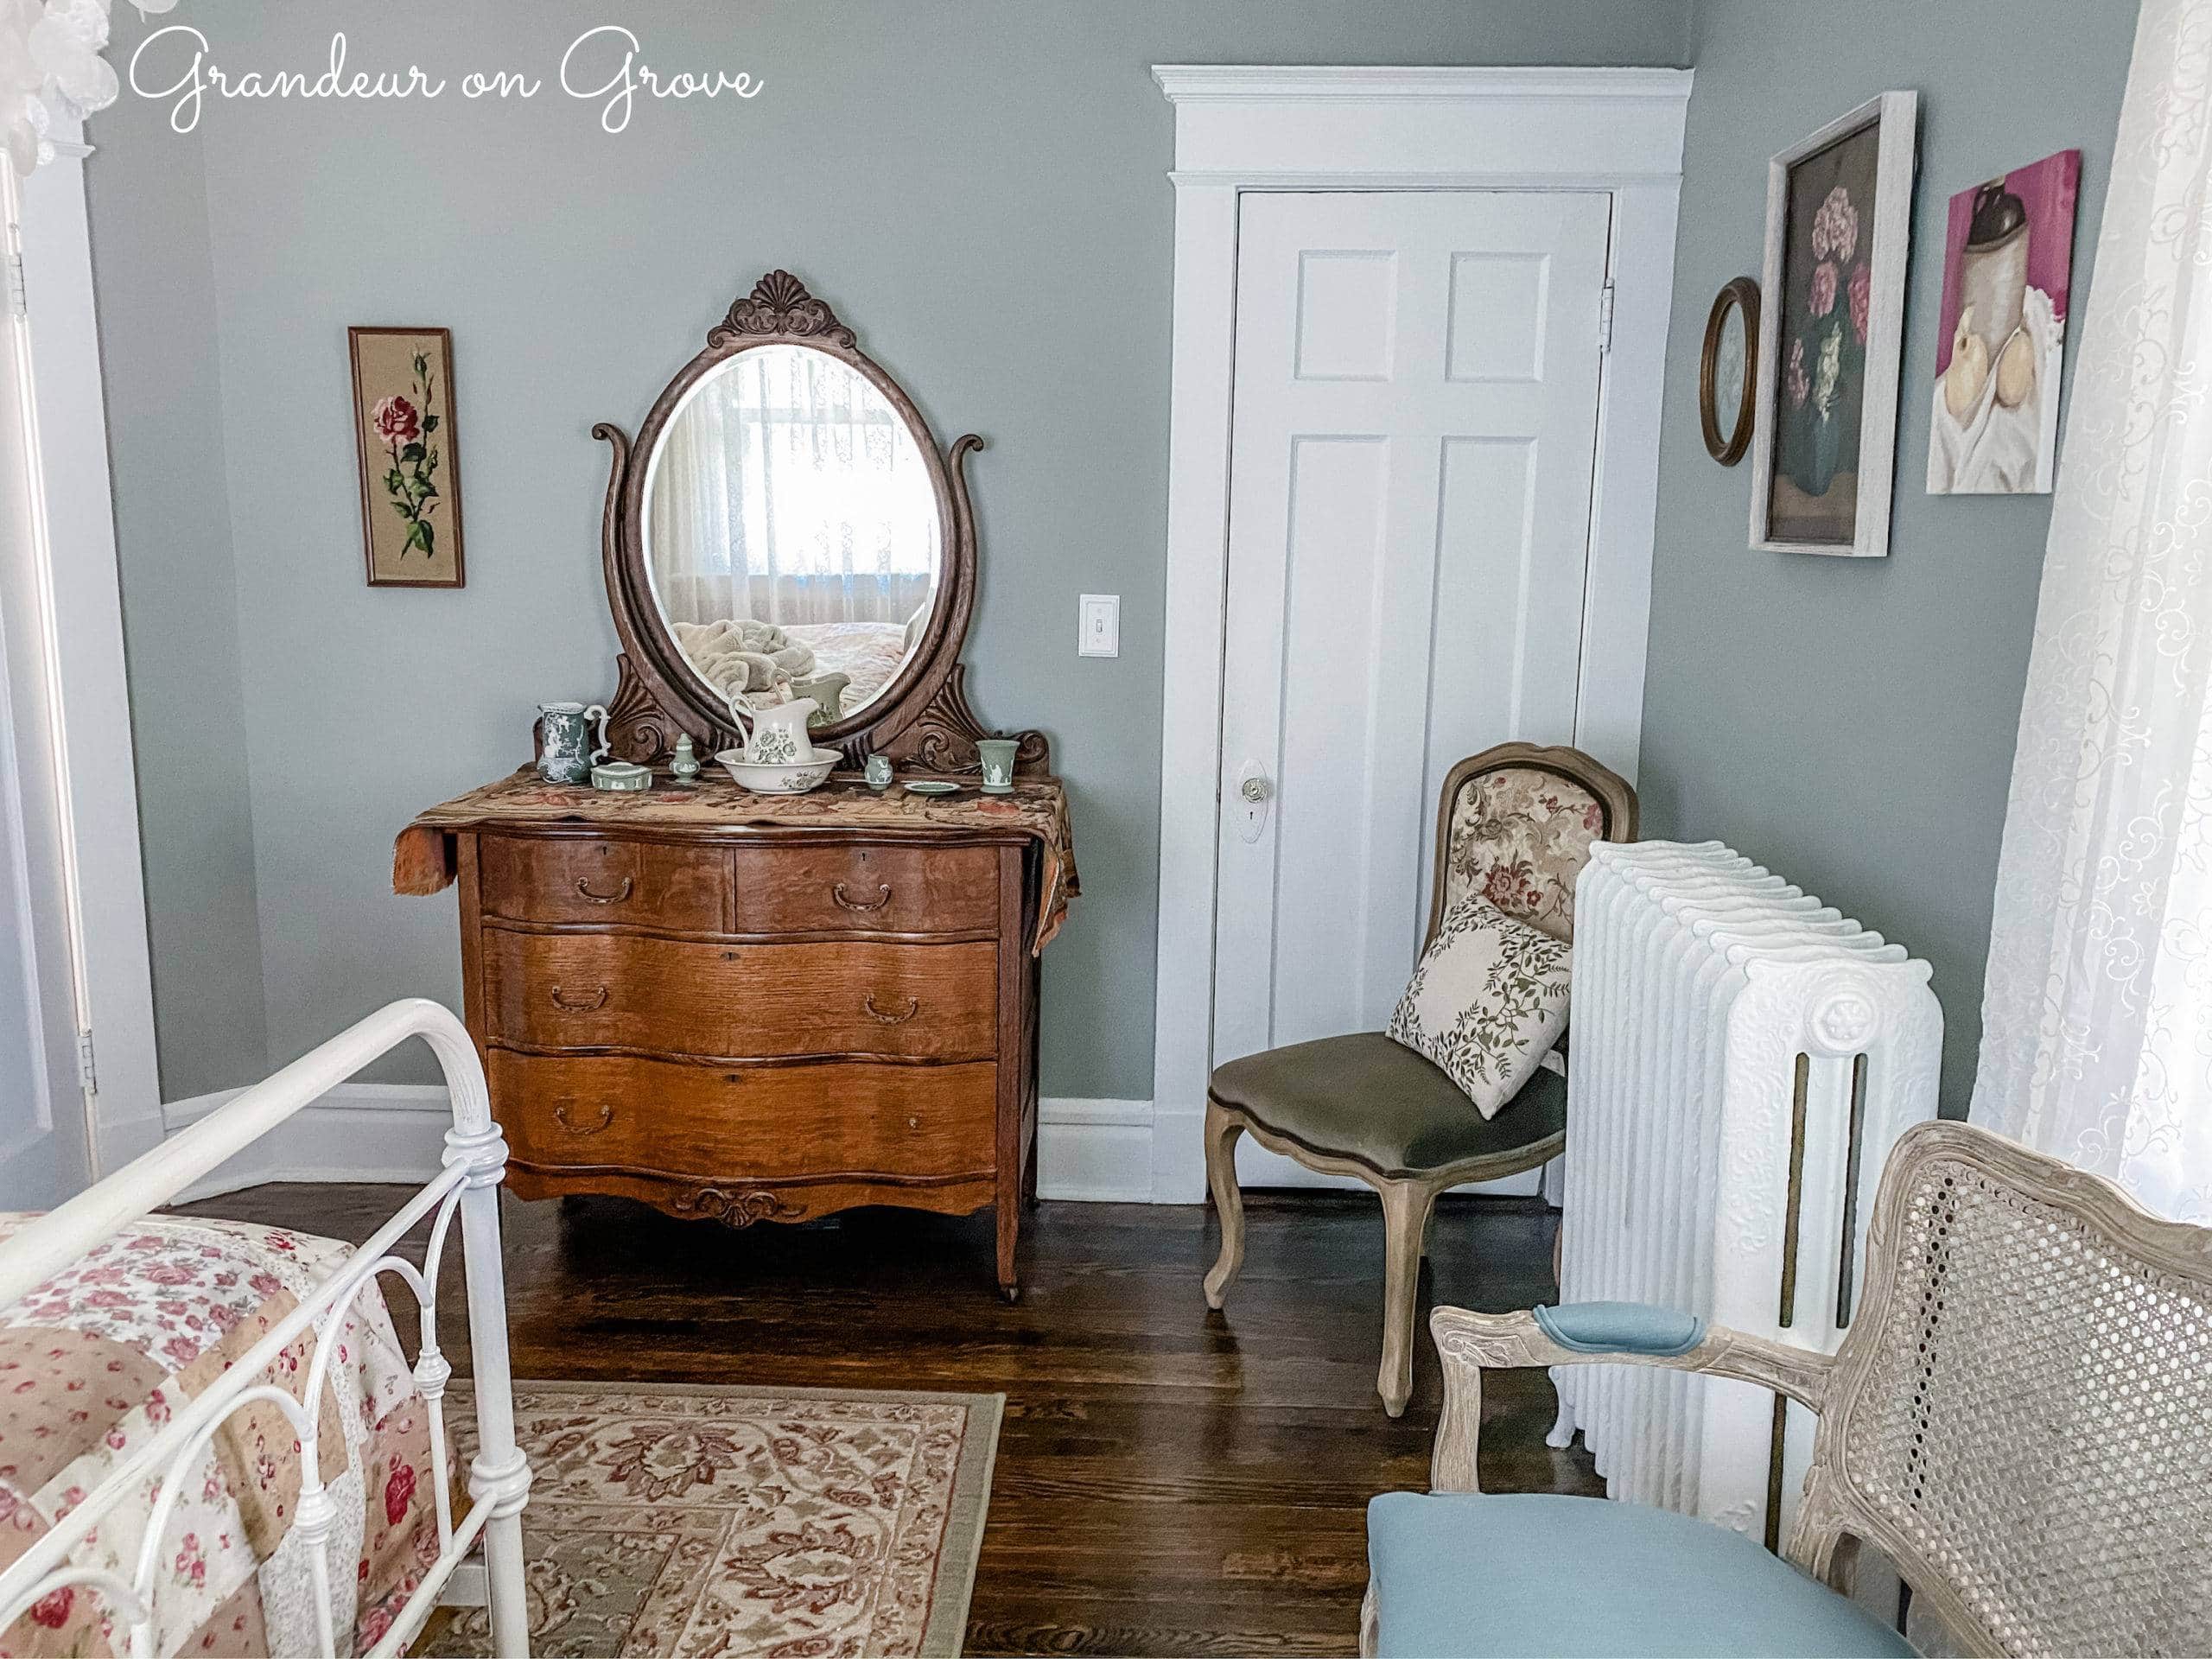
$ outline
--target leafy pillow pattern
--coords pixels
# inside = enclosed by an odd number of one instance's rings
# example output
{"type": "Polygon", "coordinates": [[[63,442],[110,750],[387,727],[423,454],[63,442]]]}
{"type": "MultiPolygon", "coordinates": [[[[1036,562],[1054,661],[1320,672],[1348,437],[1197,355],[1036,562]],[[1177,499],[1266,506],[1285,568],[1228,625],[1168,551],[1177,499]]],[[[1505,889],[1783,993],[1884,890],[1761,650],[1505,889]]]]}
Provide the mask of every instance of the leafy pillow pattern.
{"type": "Polygon", "coordinates": [[[1478,893],[1460,899],[1448,911],[1392,1015],[1386,1035],[1426,1057],[1452,1078],[1487,1120],[1515,1096],[1560,1039],[1568,1021],[1572,946],[1506,913],[1478,893]]]}

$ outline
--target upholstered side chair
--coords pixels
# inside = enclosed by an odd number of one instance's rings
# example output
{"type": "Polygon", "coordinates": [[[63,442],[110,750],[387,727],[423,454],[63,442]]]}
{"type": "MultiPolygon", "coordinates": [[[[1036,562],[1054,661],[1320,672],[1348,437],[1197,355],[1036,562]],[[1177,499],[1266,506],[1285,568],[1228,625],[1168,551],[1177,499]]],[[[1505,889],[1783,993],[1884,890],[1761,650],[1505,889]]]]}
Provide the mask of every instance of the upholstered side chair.
{"type": "Polygon", "coordinates": [[[2212,1230],[2154,1218],[2107,1181],[1963,1123],[1927,1122],[1902,1136],[1885,1169],[1870,1228],[1869,1289],[1837,1353],[1827,1357],[1638,1305],[1592,1303],[1492,1316],[1441,1307],[1431,1317],[1446,1378],[1428,1494],[1385,1493],[1370,1505],[1370,1573],[1361,1650],[1377,1655],[1636,1654],[1910,1655],[1901,1637],[1845,1599],[1859,1553],[1871,1545],[1897,1570],[1951,1651],[2011,1656],[2212,1655],[2212,1230]],[[1547,1494],[1480,1495],[1476,1477],[1482,1368],[1597,1363],[1656,1365],[1755,1382],[1820,1414],[1809,1469],[1783,1557],[1725,1529],[1643,1505],[1547,1494]]]}
{"type": "MultiPolygon", "coordinates": [[[[1564,1147],[1567,1088],[1560,1072],[1542,1068],[1496,1116],[1486,1121],[1452,1079],[1422,1056],[1376,1032],[1338,1036],[1268,1051],[1220,1065],[1210,1079],[1205,1135],[1208,1177],[1222,1231],[1220,1258],[1204,1281],[1208,1306],[1218,1310],[1243,1262],[1243,1224],[1234,1148],[1243,1135],[1316,1171],[1353,1176],[1375,1188],[1382,1201],[1386,1247],[1382,1350],[1377,1386],[1389,1415],[1400,1415],[1410,1395],[1418,1274],[1436,1196],[1458,1184],[1502,1178],[1544,1164],[1564,1147]]],[[[1514,744],[1496,747],[1454,766],[1441,789],[1426,950],[1451,906],[1472,891],[1556,938],[1572,940],[1574,883],[1595,840],[1630,841],[1637,836],[1637,799],[1629,783],[1577,749],[1514,744]]]]}

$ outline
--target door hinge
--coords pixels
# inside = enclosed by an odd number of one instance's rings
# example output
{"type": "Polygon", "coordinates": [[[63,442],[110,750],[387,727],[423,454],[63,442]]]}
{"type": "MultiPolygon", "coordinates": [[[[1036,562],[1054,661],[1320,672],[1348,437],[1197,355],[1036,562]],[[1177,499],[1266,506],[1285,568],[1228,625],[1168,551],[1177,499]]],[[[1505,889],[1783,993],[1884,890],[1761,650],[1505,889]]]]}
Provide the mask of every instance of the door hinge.
{"type": "Polygon", "coordinates": [[[85,1027],[78,1033],[78,1068],[81,1090],[87,1094],[98,1094],[98,1086],[92,1030],[85,1027]]]}
{"type": "Polygon", "coordinates": [[[10,249],[4,258],[5,313],[13,319],[28,317],[28,308],[22,256],[19,249],[10,249]]]}
{"type": "Polygon", "coordinates": [[[1600,293],[1598,334],[1598,346],[1601,354],[1609,353],[1612,343],[1615,302],[1615,285],[1611,280],[1604,284],[1600,293]]]}

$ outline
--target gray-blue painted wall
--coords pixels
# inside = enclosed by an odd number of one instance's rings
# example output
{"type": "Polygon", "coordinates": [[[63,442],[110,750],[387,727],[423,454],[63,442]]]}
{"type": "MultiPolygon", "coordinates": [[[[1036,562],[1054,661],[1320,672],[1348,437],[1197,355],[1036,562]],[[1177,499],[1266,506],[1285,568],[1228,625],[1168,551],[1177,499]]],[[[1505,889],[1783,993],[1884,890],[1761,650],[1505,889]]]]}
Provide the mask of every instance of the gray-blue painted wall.
{"type": "Polygon", "coordinates": [[[1722,838],[1929,959],[1946,1015],[1945,1111],[1962,1116],[1972,1085],[1993,887],[2049,514],[2050,497],[1930,498],[1923,492],[1948,200],[1955,192],[2066,147],[2084,151],[2073,312],[2087,291],[2137,10],[2131,0],[1858,0],[1851,3],[1700,0],[1680,225],[1640,782],[1649,834],[1722,838]],[[1908,297],[1891,551],[1887,560],[1859,561],[1747,551],[1750,463],[1726,471],[1705,454],[1696,410],[1699,353],[1707,307],[1726,280],[1760,270],[1768,157],[1878,92],[1896,87],[1921,92],[1920,175],[1908,297]]]}
{"type": "MultiPolygon", "coordinates": [[[[988,721],[1046,728],[1073,798],[1085,899],[1046,963],[1042,1087],[1048,1095],[1142,1098],[1151,1073],[1172,221],[1172,112],[1147,73],[1154,61],[1681,64],[1690,0],[762,0],[740,6],[634,2],[617,10],[656,64],[750,69],[766,86],[750,104],[642,107],[620,137],[598,133],[585,107],[549,92],[526,104],[211,104],[190,141],[130,99],[93,121],[92,200],[138,743],[165,1090],[173,1097],[248,1081],[394,995],[458,996],[454,902],[390,894],[390,839],[413,812],[523,760],[535,702],[611,692],[613,643],[597,567],[596,524],[607,459],[588,429],[602,418],[632,427],[734,294],[773,264],[796,270],[836,304],[946,437],[974,429],[992,441],[972,470],[984,546],[981,602],[969,651],[975,702],[988,721]],[[470,585],[461,594],[364,588],[347,385],[346,325],[422,322],[453,328],[470,585]],[[1075,658],[1075,596],[1085,590],[1123,596],[1122,656],[1111,663],[1075,658]]],[[[188,2],[162,21],[200,26],[226,69],[318,68],[341,27],[355,67],[550,70],[571,37],[615,16],[595,0],[514,6],[188,2]]],[[[118,7],[118,60],[149,27],[118,7]]]]}

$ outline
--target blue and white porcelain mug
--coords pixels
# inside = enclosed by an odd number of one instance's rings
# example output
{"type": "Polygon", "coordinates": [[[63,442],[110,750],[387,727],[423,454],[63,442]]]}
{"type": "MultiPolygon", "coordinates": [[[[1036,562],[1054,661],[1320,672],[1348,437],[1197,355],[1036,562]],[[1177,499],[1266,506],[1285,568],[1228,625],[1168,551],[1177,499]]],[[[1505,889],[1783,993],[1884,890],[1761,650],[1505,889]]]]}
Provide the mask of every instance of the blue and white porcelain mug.
{"type": "Polygon", "coordinates": [[[607,740],[607,712],[602,705],[561,702],[540,703],[538,773],[546,782],[563,785],[581,785],[589,780],[592,766],[610,753],[607,740]],[[592,744],[591,721],[597,721],[597,746],[592,744]]]}

